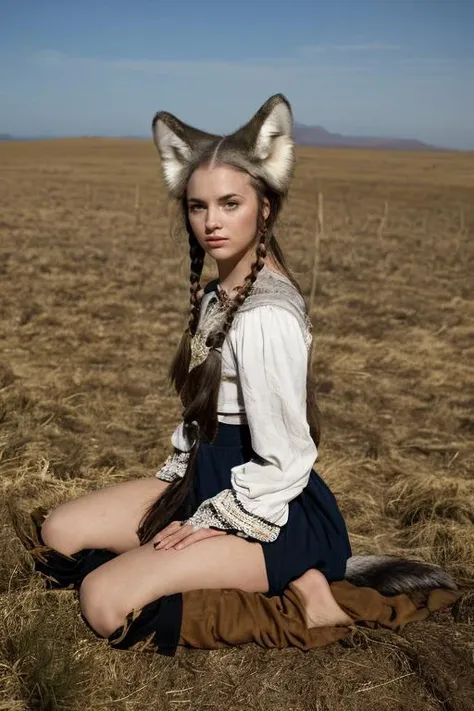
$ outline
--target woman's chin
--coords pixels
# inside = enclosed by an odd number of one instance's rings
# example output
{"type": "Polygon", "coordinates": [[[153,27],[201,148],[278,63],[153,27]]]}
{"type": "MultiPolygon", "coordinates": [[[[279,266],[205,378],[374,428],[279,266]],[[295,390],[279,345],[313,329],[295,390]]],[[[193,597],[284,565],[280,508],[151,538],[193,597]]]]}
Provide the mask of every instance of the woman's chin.
{"type": "Polygon", "coordinates": [[[224,245],[219,246],[208,246],[206,250],[207,254],[211,257],[217,262],[222,261],[228,261],[234,258],[238,258],[238,254],[230,246],[224,245]]]}

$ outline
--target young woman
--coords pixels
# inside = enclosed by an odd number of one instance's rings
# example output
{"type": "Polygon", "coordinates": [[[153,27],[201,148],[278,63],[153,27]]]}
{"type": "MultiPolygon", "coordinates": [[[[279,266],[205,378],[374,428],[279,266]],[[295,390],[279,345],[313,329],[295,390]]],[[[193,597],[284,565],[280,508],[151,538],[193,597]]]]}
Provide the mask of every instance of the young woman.
{"type": "MultiPolygon", "coordinates": [[[[155,477],[123,483],[65,503],[51,513],[38,530],[43,545],[77,566],[80,552],[90,551],[81,572],[80,599],[83,616],[96,633],[119,645],[134,624],[133,640],[140,640],[168,625],[171,649],[179,634],[181,594],[192,590],[230,588],[269,596],[281,594],[292,580],[306,606],[306,623],[313,626],[349,625],[353,620],[333,598],[329,583],[343,579],[351,550],[345,524],[334,496],[313,468],[319,442],[319,427],[308,370],[312,331],[301,292],[287,267],[274,234],[274,225],[289,187],[294,161],[291,107],[282,94],[271,97],[246,125],[230,136],[218,137],[192,128],[166,112],[157,113],[153,124],[155,142],[160,153],[165,181],[172,196],[180,202],[189,239],[190,271],[190,317],[171,368],[171,378],[183,404],[183,421],[172,435],[173,453],[155,477]],[[215,261],[219,279],[203,289],[200,280],[205,256],[215,261]],[[134,611],[146,612],[138,624],[134,611]]],[[[358,568],[387,568],[386,559],[358,568]]],[[[77,585],[77,569],[70,581],[77,585]]]]}

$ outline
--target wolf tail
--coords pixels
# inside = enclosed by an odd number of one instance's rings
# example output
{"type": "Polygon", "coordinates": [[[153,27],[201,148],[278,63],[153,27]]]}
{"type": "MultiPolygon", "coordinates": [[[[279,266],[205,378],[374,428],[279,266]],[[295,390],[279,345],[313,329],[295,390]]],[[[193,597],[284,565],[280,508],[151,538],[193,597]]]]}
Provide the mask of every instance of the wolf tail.
{"type": "Polygon", "coordinates": [[[420,590],[428,591],[437,588],[443,588],[457,591],[457,586],[451,575],[441,568],[431,564],[389,555],[365,555],[348,558],[346,570],[345,579],[354,585],[373,588],[385,595],[392,595],[420,590]]]}

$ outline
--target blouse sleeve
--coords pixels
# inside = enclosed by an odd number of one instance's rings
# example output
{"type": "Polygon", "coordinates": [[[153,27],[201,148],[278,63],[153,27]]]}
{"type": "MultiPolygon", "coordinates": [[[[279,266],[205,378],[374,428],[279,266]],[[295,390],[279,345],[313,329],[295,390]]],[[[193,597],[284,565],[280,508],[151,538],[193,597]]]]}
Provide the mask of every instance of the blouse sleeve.
{"type": "Polygon", "coordinates": [[[295,316],[282,307],[266,305],[257,307],[237,315],[229,337],[235,357],[255,458],[231,469],[231,488],[202,503],[189,522],[198,528],[214,527],[234,532],[242,536],[266,542],[276,540],[281,527],[287,523],[289,502],[298,496],[307,484],[312,467],[317,457],[317,449],[311,437],[306,412],[307,347],[302,329],[295,316]]]}

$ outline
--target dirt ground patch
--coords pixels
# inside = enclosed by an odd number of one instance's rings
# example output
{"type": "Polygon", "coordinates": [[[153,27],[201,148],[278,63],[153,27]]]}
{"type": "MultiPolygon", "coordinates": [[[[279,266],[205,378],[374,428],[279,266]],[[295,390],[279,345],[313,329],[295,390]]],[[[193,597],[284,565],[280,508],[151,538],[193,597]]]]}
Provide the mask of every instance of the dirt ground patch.
{"type": "Polygon", "coordinates": [[[169,362],[185,320],[188,283],[185,239],[169,233],[170,211],[152,142],[80,139],[50,142],[0,143],[0,478],[2,509],[0,536],[0,709],[7,711],[91,710],[296,711],[467,711],[474,708],[474,326],[474,154],[298,149],[297,175],[277,232],[307,298],[310,294],[318,191],[324,195],[325,232],[321,240],[317,293],[313,313],[316,352],[314,366],[324,427],[318,469],[334,490],[347,519],[354,551],[400,553],[440,563],[453,573],[467,593],[453,610],[408,627],[400,634],[363,628],[351,641],[306,653],[291,650],[267,652],[251,646],[210,653],[181,650],[174,659],[113,650],[95,639],[79,618],[78,604],[71,592],[44,592],[14,534],[5,503],[13,500],[23,511],[37,505],[51,506],[87,491],[127,479],[153,475],[168,454],[170,435],[180,416],[179,405],[165,378],[169,362]]]}

